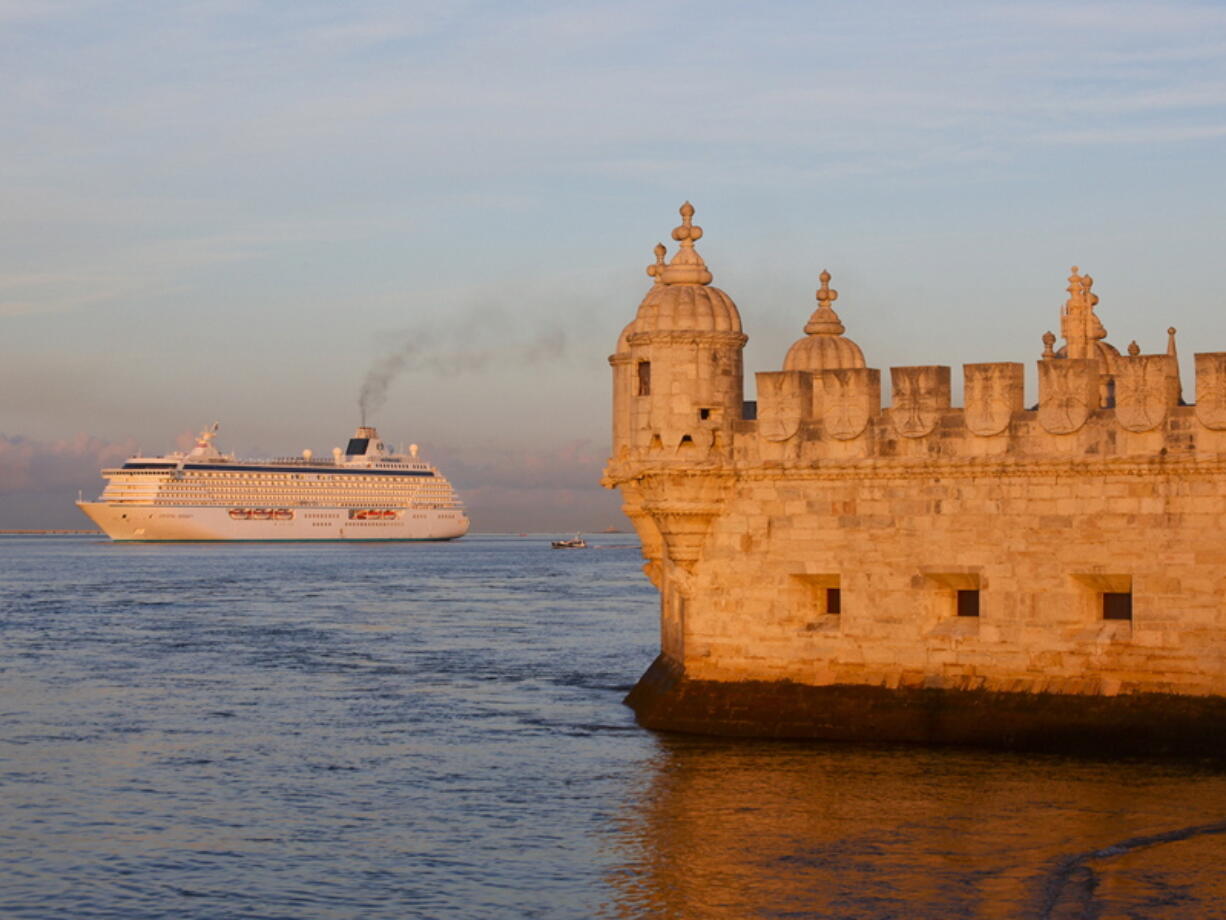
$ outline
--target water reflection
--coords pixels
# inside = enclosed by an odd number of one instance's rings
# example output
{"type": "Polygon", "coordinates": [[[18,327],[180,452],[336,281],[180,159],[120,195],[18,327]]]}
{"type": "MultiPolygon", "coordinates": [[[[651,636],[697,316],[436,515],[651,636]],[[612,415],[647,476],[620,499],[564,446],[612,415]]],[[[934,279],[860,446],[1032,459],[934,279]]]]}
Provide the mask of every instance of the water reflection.
{"type": "Polygon", "coordinates": [[[1145,762],[1092,762],[1062,758],[906,748],[733,742],[662,735],[647,789],[620,817],[618,843],[621,868],[609,881],[616,894],[601,916],[681,918],[820,917],[855,918],[1095,918],[1217,916],[1226,888],[1217,868],[1226,852],[1226,775],[1210,768],[1145,762]]]}

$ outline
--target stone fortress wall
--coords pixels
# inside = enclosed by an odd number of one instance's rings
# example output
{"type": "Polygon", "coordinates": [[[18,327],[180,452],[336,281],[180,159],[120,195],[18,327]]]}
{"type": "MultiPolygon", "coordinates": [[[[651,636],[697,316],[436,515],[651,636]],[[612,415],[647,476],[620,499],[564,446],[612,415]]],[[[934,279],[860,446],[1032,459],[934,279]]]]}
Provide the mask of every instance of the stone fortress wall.
{"type": "MultiPolygon", "coordinates": [[[[734,302],[716,287],[694,244],[701,235],[687,203],[674,236],[681,248],[667,265],[663,245],[648,272],[655,281],[614,353],[614,446],[604,482],[621,490],[647,559],[645,570],[661,593],[662,657],[630,700],[648,725],[718,731],[737,721],[739,733],[756,733],[735,710],[752,704],[732,690],[751,688],[770,709],[768,686],[936,691],[950,707],[972,697],[981,717],[984,692],[1029,703],[1131,697],[1151,710],[1166,697],[1226,698],[1226,353],[1196,354],[1196,405],[1182,399],[1173,328],[1164,354],[1140,354],[1135,343],[1123,354],[1106,343],[1091,279],[1073,270],[1061,319],[1062,348],[1049,332],[1038,363],[1038,407],[1027,409],[1021,363],[964,364],[964,407],[951,406],[951,368],[941,366],[890,368],[890,407],[882,409],[882,376],[845,335],[825,272],[816,309],[780,371],[757,373],[756,419],[742,399],[741,351],[746,340],[734,302]],[[717,688],[725,702],[713,705],[697,688],[717,688]]],[[[830,710],[815,696],[770,733],[858,736],[829,723],[830,710]]],[[[866,737],[910,735],[887,727],[866,737]]]]}

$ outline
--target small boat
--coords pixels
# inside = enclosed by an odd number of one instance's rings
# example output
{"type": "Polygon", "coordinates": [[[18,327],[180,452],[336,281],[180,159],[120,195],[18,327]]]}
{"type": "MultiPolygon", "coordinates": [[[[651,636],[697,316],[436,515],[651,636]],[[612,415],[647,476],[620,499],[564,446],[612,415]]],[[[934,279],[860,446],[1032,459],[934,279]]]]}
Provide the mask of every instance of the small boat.
{"type": "Polygon", "coordinates": [[[585,549],[589,546],[578,532],[573,539],[552,541],[551,546],[555,549],[585,549]]]}

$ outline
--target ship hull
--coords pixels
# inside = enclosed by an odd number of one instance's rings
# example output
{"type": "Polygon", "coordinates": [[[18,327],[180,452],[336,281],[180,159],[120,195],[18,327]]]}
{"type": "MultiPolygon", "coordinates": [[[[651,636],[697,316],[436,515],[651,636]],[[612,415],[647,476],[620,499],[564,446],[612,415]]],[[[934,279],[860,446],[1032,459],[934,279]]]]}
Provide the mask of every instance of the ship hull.
{"type": "Polygon", "coordinates": [[[232,516],[230,508],[209,506],[147,506],[101,502],[77,502],[77,506],[112,540],[134,542],[275,541],[447,541],[463,536],[468,530],[469,522],[466,516],[453,510],[446,511],[405,509],[396,519],[352,519],[347,508],[296,507],[284,510],[292,516],[287,519],[257,516],[232,516]]]}

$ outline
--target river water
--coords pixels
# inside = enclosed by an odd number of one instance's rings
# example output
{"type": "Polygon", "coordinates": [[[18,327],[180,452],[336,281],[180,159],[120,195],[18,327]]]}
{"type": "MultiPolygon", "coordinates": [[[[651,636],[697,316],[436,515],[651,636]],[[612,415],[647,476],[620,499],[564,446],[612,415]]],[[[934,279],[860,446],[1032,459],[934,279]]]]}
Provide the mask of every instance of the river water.
{"type": "Polygon", "coordinates": [[[589,551],[551,552],[546,539],[475,536],[451,544],[118,545],[90,537],[0,537],[0,918],[250,918],[319,920],[401,918],[857,918],[1226,918],[1226,770],[1205,763],[1095,760],[884,746],[744,742],[656,735],[639,729],[619,700],[656,653],[655,599],[630,536],[599,537],[589,551]]]}

